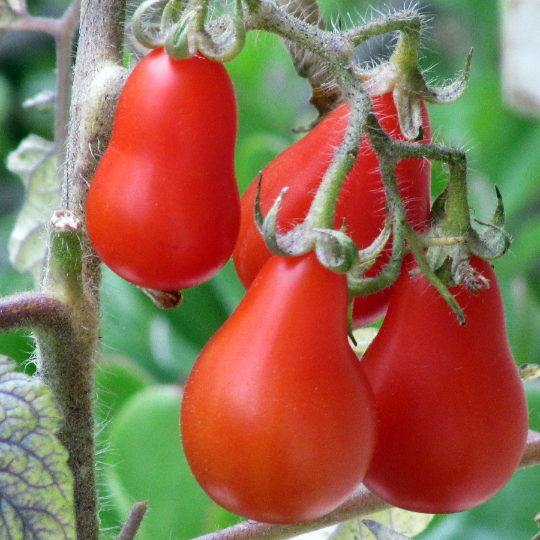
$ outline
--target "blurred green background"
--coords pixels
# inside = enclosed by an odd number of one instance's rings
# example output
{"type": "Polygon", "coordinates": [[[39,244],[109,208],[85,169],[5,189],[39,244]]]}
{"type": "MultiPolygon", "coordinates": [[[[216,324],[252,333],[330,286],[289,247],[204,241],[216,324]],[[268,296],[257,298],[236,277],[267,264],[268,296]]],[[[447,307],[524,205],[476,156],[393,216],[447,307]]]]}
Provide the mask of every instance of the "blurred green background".
{"type": "MultiPolygon", "coordinates": [[[[150,500],[150,508],[140,540],[187,539],[234,522],[236,518],[213,506],[193,480],[182,456],[177,427],[181,387],[199,351],[237,305],[244,293],[230,264],[210,282],[185,292],[184,303],[178,310],[160,311],[140,292],[105,269],[103,285],[103,358],[98,373],[98,407],[100,479],[102,491],[104,539],[112,536],[135,500],[150,500]]],[[[507,228],[515,240],[509,253],[495,264],[504,297],[510,341],[517,363],[539,362],[540,337],[540,121],[505,108],[501,94],[500,45],[501,12],[499,3],[482,0],[430,0],[429,5],[418,4],[431,20],[421,64],[436,81],[446,81],[462,69],[468,50],[475,47],[469,89],[457,103],[445,106],[428,106],[436,141],[469,149],[471,204],[478,219],[488,219],[495,206],[494,185],[498,185],[506,201],[507,228]]],[[[236,88],[239,106],[239,132],[237,148],[237,177],[242,192],[268,162],[298,138],[291,128],[308,123],[316,115],[309,103],[310,85],[296,76],[290,60],[278,39],[266,34],[250,34],[244,52],[228,66],[236,88]]],[[[44,34],[7,32],[0,45],[0,162],[29,132],[52,139],[52,113],[22,109],[22,102],[43,90],[54,89],[54,41],[44,34]]],[[[540,467],[516,473],[509,485],[490,501],[469,512],[438,518],[418,537],[427,540],[528,540],[539,530],[533,518],[540,509],[540,467]]],[[[20,180],[0,165],[0,294],[5,295],[34,287],[32,279],[15,271],[9,263],[7,247],[9,234],[25,195],[20,180]]],[[[336,25],[350,26],[349,12],[354,22],[375,16],[385,3],[344,0],[321,0],[324,17],[336,25]]],[[[32,354],[32,341],[24,331],[0,335],[0,351],[25,364],[32,354]]],[[[34,15],[59,16],[67,5],[66,0],[35,0],[28,5],[34,15]]],[[[540,385],[533,381],[526,384],[531,402],[531,425],[540,430],[540,385]]],[[[444,169],[435,165],[433,181],[434,195],[444,186],[444,169]]],[[[371,44],[360,53],[363,60],[380,51],[380,43],[371,44]]],[[[404,5],[394,2],[392,8],[404,5]]]]}

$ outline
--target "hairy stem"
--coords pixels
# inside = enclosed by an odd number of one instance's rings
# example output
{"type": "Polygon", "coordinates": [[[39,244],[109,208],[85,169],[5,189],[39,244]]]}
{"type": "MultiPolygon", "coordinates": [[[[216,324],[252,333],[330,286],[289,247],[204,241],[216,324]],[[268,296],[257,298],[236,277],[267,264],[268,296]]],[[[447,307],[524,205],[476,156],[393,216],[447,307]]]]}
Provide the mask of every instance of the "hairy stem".
{"type": "MultiPolygon", "coordinates": [[[[97,165],[95,148],[106,144],[110,135],[116,102],[121,88],[122,77],[117,75],[122,61],[123,47],[124,0],[83,0],[81,7],[81,26],[73,88],[61,204],[63,208],[73,210],[60,216],[51,227],[49,254],[42,292],[62,302],[71,313],[70,322],[63,333],[56,333],[40,328],[35,328],[39,374],[52,390],[64,416],[64,423],[58,437],[69,452],[68,463],[74,476],[74,497],[77,538],[87,540],[99,540],[99,525],[95,471],[94,423],[95,377],[94,372],[99,349],[99,302],[100,266],[82,224],[88,185],[97,165]],[[104,71],[114,77],[103,76],[104,71]]],[[[79,7],[75,4],[65,15],[58,46],[61,75],[59,108],[63,110],[69,97],[69,69],[66,63],[79,7]]],[[[62,154],[64,131],[60,124],[57,143],[62,154]]],[[[66,123],[66,115],[60,111],[60,122],[66,123]]]]}
{"type": "Polygon", "coordinates": [[[333,229],[338,198],[344,182],[348,174],[354,165],[357,159],[363,132],[367,115],[372,109],[371,99],[361,90],[359,81],[352,75],[354,90],[346,92],[351,112],[343,142],[335,153],[332,161],[321,182],[304,223],[306,226],[333,229]]]}
{"type": "MultiPolygon", "coordinates": [[[[361,486],[350,498],[334,511],[318,519],[292,525],[273,525],[249,521],[238,524],[223,530],[198,537],[196,540],[284,540],[292,537],[346,521],[362,516],[368,515],[391,507],[391,506],[361,486]]],[[[523,468],[540,464],[540,434],[530,431],[527,442],[519,468],[523,468]]]]}
{"type": "Polygon", "coordinates": [[[22,329],[32,329],[40,331],[48,331],[57,335],[63,335],[71,333],[71,310],[62,301],[47,294],[31,292],[13,294],[0,300],[0,332],[7,332],[22,329]]]}
{"type": "Polygon", "coordinates": [[[354,46],[340,34],[322,30],[300,19],[288,14],[271,1],[267,0],[261,0],[261,2],[254,2],[255,9],[246,14],[245,23],[247,31],[259,29],[274,33],[283,38],[294,42],[303,48],[327,60],[329,64],[349,66],[354,52],[354,46]]]}
{"type": "Polygon", "coordinates": [[[417,32],[420,30],[422,19],[418,12],[414,10],[406,10],[384,17],[354,28],[344,33],[344,36],[356,46],[361,44],[371,38],[379,35],[397,31],[406,32],[417,32]]]}

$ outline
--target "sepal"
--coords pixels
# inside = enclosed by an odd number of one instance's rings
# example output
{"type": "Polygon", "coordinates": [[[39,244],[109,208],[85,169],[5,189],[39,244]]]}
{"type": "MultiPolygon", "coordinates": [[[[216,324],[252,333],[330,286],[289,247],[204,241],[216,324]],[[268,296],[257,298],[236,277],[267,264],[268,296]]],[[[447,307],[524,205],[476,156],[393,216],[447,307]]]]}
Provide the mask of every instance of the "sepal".
{"type": "Polygon", "coordinates": [[[426,257],[429,266],[442,281],[449,286],[462,284],[473,293],[477,294],[480,290],[489,287],[489,283],[469,265],[470,256],[475,255],[484,259],[491,260],[501,257],[509,248],[511,240],[509,234],[503,229],[504,221],[504,205],[500,191],[496,188],[498,203],[491,222],[486,223],[474,220],[487,228],[484,232],[480,233],[470,225],[463,233],[461,237],[448,238],[450,224],[446,223],[444,219],[446,208],[446,192],[442,193],[436,200],[432,209],[430,234],[425,238],[427,246],[429,246],[426,257]]]}
{"type": "Polygon", "coordinates": [[[472,53],[472,48],[467,58],[465,68],[455,80],[446,86],[440,87],[428,85],[423,74],[419,69],[417,60],[419,38],[411,33],[403,33],[390,59],[386,62],[369,70],[357,70],[358,77],[364,80],[363,88],[373,97],[392,92],[398,113],[400,127],[403,135],[407,140],[418,141],[423,139],[421,104],[422,100],[437,104],[447,104],[456,101],[464,92],[468,83],[472,53]]]}
{"type": "Polygon", "coordinates": [[[318,258],[322,265],[331,270],[339,274],[346,273],[358,263],[358,249],[355,243],[342,231],[323,229],[311,229],[315,237],[315,251],[318,258]]]}
{"type": "Polygon", "coordinates": [[[323,266],[337,273],[345,273],[351,270],[359,261],[359,252],[357,246],[344,232],[330,229],[314,228],[307,227],[302,223],[283,235],[279,235],[276,228],[277,217],[280,206],[289,188],[284,187],[265,217],[260,206],[260,194],[263,174],[259,174],[258,185],[254,203],[254,218],[257,229],[262,236],[270,252],[275,255],[286,257],[303,255],[314,249],[317,256],[323,266]]]}

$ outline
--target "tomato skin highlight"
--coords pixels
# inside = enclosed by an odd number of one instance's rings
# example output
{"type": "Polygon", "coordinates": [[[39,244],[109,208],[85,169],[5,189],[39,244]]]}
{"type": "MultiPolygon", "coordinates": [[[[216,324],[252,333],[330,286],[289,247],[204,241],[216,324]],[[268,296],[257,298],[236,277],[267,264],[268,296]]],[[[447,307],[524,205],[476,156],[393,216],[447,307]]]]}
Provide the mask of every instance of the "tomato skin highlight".
{"type": "Polygon", "coordinates": [[[271,523],[293,523],[315,518],[335,509],[361,482],[371,458],[376,435],[376,424],[372,394],[359,362],[347,341],[346,313],[347,303],[346,277],[323,268],[312,253],[299,258],[272,258],[262,270],[237,309],[207,345],[198,359],[187,382],[181,412],[182,441],[188,462],[196,478],[211,498],[229,511],[254,520],[271,523]]]}
{"type": "Polygon", "coordinates": [[[525,392],[508,344],[502,300],[496,277],[489,262],[473,257],[471,262],[490,282],[490,288],[475,296],[459,286],[451,289],[463,309],[466,320],[465,326],[459,326],[455,315],[442,298],[423,276],[409,276],[406,267],[396,284],[388,312],[379,333],[364,355],[362,363],[374,391],[379,421],[379,436],[375,454],[364,482],[367,487],[390,504],[412,511],[430,513],[451,513],[466,510],[482,503],[501,489],[515,471],[523,452],[528,430],[528,416],[525,392]]]}
{"type": "MultiPolygon", "coordinates": [[[[289,186],[288,191],[281,205],[277,218],[278,232],[286,232],[304,219],[319,185],[332,159],[335,149],[342,143],[350,112],[348,105],[344,102],[308,134],[275,158],[262,172],[261,203],[263,214],[267,213],[283,188],[289,186]]],[[[334,227],[339,230],[346,218],[347,233],[360,248],[368,247],[383,229],[386,215],[384,187],[380,176],[378,160],[368,141],[364,135],[357,161],[347,177],[338,201],[334,227]]],[[[254,223],[253,209],[257,186],[257,179],[250,186],[242,198],[241,206],[242,212],[241,227],[233,258],[236,270],[243,285],[248,288],[261,268],[271,255],[254,223]]],[[[399,187],[406,204],[408,218],[420,233],[424,228],[430,214],[430,190],[431,164],[428,160],[408,159],[400,162],[396,170],[399,187]]],[[[353,316],[354,327],[366,326],[385,315],[390,295],[390,289],[356,299],[353,316]]],[[[391,93],[373,99],[374,110],[384,130],[395,139],[402,140],[396,108],[391,93]]],[[[390,249],[389,245],[368,275],[375,275],[390,258],[390,249]]],[[[431,143],[431,132],[426,109],[423,104],[424,143],[431,143]]]]}
{"type": "Polygon", "coordinates": [[[237,110],[233,86],[225,67],[201,56],[179,61],[174,60],[162,49],[156,49],[141,60],[128,79],[119,101],[111,141],[100,162],[89,191],[86,210],[88,231],[93,245],[103,262],[123,278],[139,286],[159,290],[178,290],[197,285],[215,275],[230,257],[239,231],[240,204],[234,169],[234,153],[237,129],[237,110]]]}

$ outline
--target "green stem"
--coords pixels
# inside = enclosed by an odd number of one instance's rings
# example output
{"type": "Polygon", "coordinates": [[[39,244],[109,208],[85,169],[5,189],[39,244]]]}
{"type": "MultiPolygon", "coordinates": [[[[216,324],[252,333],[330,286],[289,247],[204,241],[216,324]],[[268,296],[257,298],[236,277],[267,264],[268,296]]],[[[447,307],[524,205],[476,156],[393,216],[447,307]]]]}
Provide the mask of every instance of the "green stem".
{"type": "Polygon", "coordinates": [[[467,158],[465,153],[459,149],[430,145],[422,145],[413,143],[394,141],[395,152],[399,155],[399,159],[414,158],[420,158],[440,161],[447,164],[449,172],[444,220],[438,228],[443,236],[452,236],[461,237],[471,228],[470,221],[470,211],[468,201],[467,176],[467,158]]]}
{"type": "Polygon", "coordinates": [[[292,41],[299,46],[325,60],[329,65],[349,67],[354,53],[354,45],[340,34],[322,30],[288,14],[271,1],[267,0],[260,0],[260,2],[253,2],[254,9],[248,13],[245,19],[246,31],[257,30],[263,30],[274,33],[282,38],[292,41]]]}
{"type": "Polygon", "coordinates": [[[445,216],[440,228],[441,233],[447,236],[452,235],[457,236],[465,234],[471,228],[470,219],[470,213],[468,201],[467,186],[467,169],[466,160],[454,160],[448,164],[449,170],[445,216]]]}
{"type": "Polygon", "coordinates": [[[178,23],[184,10],[188,3],[188,0],[169,0],[165,6],[162,14],[161,25],[161,29],[162,31],[176,23],[178,23]]]}
{"type": "MultiPolygon", "coordinates": [[[[368,137],[378,160],[382,179],[385,189],[388,218],[398,225],[396,227],[404,227],[407,222],[406,210],[397,184],[397,179],[395,171],[397,163],[400,161],[399,148],[391,138],[386,133],[382,128],[375,114],[371,112],[366,119],[368,137]]],[[[395,229],[393,232],[395,237],[396,232],[395,229]]]]}
{"type": "Polygon", "coordinates": [[[333,159],[320,184],[304,223],[306,227],[311,228],[334,229],[337,201],[345,179],[356,162],[367,115],[372,109],[371,101],[365,92],[361,89],[361,85],[356,78],[352,78],[346,94],[350,105],[350,117],[342,143],[335,153],[333,159]]]}
{"type": "Polygon", "coordinates": [[[400,30],[399,38],[390,60],[393,65],[399,66],[400,71],[405,74],[410,74],[418,72],[418,53],[420,45],[420,32],[421,28],[420,19],[417,18],[402,27],[400,30]]]}
{"type": "Polygon", "coordinates": [[[209,0],[195,0],[193,4],[196,10],[197,16],[196,14],[195,21],[196,22],[195,29],[197,33],[206,34],[205,23],[208,13],[209,0]]]}
{"type": "Polygon", "coordinates": [[[415,10],[405,10],[389,16],[379,19],[354,28],[344,33],[344,37],[356,46],[361,44],[371,38],[379,35],[397,31],[405,32],[410,31],[419,31],[422,20],[421,16],[415,10]]]}

